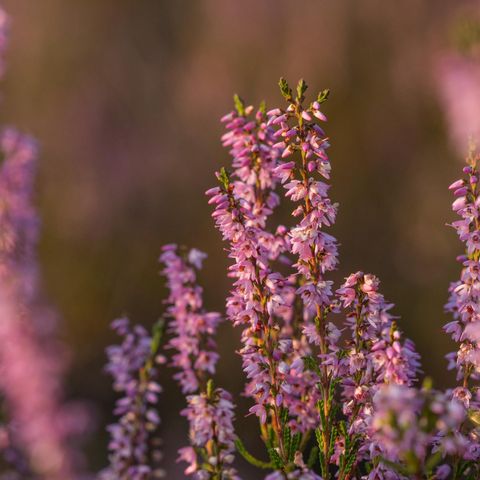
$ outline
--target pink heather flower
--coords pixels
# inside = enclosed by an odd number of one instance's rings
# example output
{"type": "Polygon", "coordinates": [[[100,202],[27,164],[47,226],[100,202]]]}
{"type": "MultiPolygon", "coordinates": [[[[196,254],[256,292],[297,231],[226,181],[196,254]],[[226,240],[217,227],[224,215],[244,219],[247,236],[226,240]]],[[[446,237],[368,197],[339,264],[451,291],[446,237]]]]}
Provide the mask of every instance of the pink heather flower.
{"type": "Polygon", "coordinates": [[[346,325],[351,333],[351,338],[348,342],[340,364],[340,371],[342,375],[343,412],[349,421],[349,434],[362,434],[362,445],[359,450],[360,458],[379,448],[371,444],[368,434],[368,428],[373,412],[373,399],[377,391],[385,384],[396,384],[412,386],[419,368],[419,355],[415,352],[413,343],[409,341],[401,342],[401,335],[397,328],[393,317],[388,311],[394,306],[386,302],[382,294],[378,291],[379,281],[377,277],[360,271],[347,277],[343,285],[337,291],[338,300],[346,310],[346,325]]]}
{"type": "MultiPolygon", "coordinates": [[[[288,242],[289,252],[295,259],[296,292],[303,304],[300,327],[304,342],[310,341],[310,347],[304,348],[310,358],[312,353],[317,352],[320,365],[319,369],[311,379],[306,398],[312,398],[316,404],[320,400],[325,402],[322,408],[328,413],[333,406],[330,392],[338,372],[338,330],[327,319],[327,313],[335,309],[333,302],[332,283],[325,278],[326,273],[335,269],[337,262],[337,246],[336,239],[325,231],[325,228],[331,226],[335,221],[337,207],[328,197],[329,186],[320,178],[328,179],[331,168],[326,151],[329,145],[322,129],[313,121],[313,117],[325,119],[319,110],[320,104],[305,109],[302,104],[303,97],[296,100],[285,94],[289,106],[279,116],[271,115],[269,122],[275,129],[274,135],[284,143],[284,154],[278,162],[275,172],[286,191],[285,196],[296,204],[292,214],[296,223],[288,233],[288,242]],[[288,162],[282,160],[288,151],[288,162]]],[[[324,441],[323,454],[327,464],[331,461],[331,453],[328,445],[324,441]]],[[[320,423],[320,419],[313,416],[310,428],[315,427],[314,422],[320,423]]],[[[328,429],[328,425],[319,425],[323,429],[328,429]]]]}
{"type": "Polygon", "coordinates": [[[0,8],[0,77],[2,77],[4,73],[5,69],[4,58],[6,49],[8,45],[10,25],[10,18],[3,8],[0,8]]]}
{"type": "MultiPolygon", "coordinates": [[[[296,162],[280,162],[274,171],[287,191],[285,195],[295,202],[300,202],[292,214],[296,217],[300,217],[300,222],[289,231],[291,253],[299,259],[295,265],[298,275],[305,279],[297,294],[301,294],[307,313],[307,318],[312,319],[316,314],[317,308],[329,308],[331,301],[331,283],[324,280],[324,274],[337,266],[337,247],[335,238],[323,231],[323,227],[332,225],[335,221],[336,207],[328,197],[328,185],[315,177],[314,173],[329,179],[330,165],[326,152],[328,144],[323,132],[312,120],[312,115],[324,119],[317,102],[310,112],[299,106],[293,108],[293,102],[282,115],[282,122],[272,121],[272,124],[277,125],[275,135],[283,138],[286,148],[293,152],[299,151],[302,157],[296,162]]],[[[323,351],[327,350],[327,339],[322,332],[320,339],[323,351]]]]}
{"type": "MultiPolygon", "coordinates": [[[[74,455],[69,443],[71,421],[68,417],[67,407],[62,404],[61,379],[62,362],[53,341],[42,332],[47,314],[34,306],[39,298],[36,250],[39,222],[32,201],[37,158],[35,142],[30,138],[9,127],[0,133],[0,148],[3,158],[0,164],[0,305],[1,312],[0,337],[3,346],[0,353],[0,364],[3,373],[0,377],[0,388],[6,400],[6,408],[11,424],[15,426],[14,445],[25,455],[31,471],[43,478],[68,480],[74,477],[74,455]]],[[[0,44],[2,40],[2,17],[0,13],[0,44]]]]}
{"type": "Polygon", "coordinates": [[[465,168],[466,178],[457,181],[451,185],[450,189],[466,188],[466,194],[462,197],[463,201],[459,207],[457,198],[454,202],[454,209],[460,219],[452,224],[461,240],[465,245],[466,257],[461,258],[463,265],[459,281],[451,284],[450,289],[450,297],[445,309],[453,314],[454,320],[446,325],[444,329],[459,345],[458,351],[449,355],[451,362],[450,366],[457,369],[457,379],[462,381],[464,387],[469,387],[471,380],[478,380],[480,376],[480,283],[479,279],[480,265],[478,259],[480,252],[480,231],[478,225],[478,208],[480,197],[477,184],[479,155],[472,150],[468,159],[469,166],[465,168]]]}
{"type": "Polygon", "coordinates": [[[453,145],[460,153],[464,154],[465,146],[471,140],[480,142],[480,115],[478,105],[480,105],[480,68],[477,61],[458,55],[452,55],[443,59],[439,64],[437,77],[439,82],[440,93],[453,145]]]}
{"type": "Polygon", "coordinates": [[[0,166],[0,223],[2,227],[0,231],[0,280],[9,284],[14,288],[22,290],[22,295],[30,301],[36,294],[37,267],[36,262],[36,247],[39,231],[39,220],[32,201],[37,162],[37,150],[36,145],[32,138],[21,134],[12,128],[7,128],[0,133],[0,149],[4,158],[0,166]],[[18,272],[12,276],[13,270],[18,272]]]}
{"type": "MultiPolygon", "coordinates": [[[[370,434],[374,442],[381,447],[382,457],[392,462],[402,463],[407,462],[416,469],[411,472],[413,478],[422,478],[428,469],[429,457],[437,452],[441,453],[442,457],[451,456],[463,456],[468,443],[458,432],[466,417],[466,411],[463,405],[456,401],[452,401],[449,395],[428,390],[418,390],[402,385],[391,384],[381,388],[374,396],[374,412],[370,425],[370,434]]],[[[445,474],[447,468],[441,468],[440,473],[445,474]]]]}
{"type": "Polygon", "coordinates": [[[60,422],[64,411],[60,403],[61,390],[58,375],[58,367],[49,356],[45,355],[36,338],[35,332],[28,323],[29,317],[19,309],[17,297],[12,296],[4,286],[0,284],[0,317],[2,321],[0,327],[0,338],[3,346],[0,353],[0,364],[2,368],[2,375],[0,379],[0,387],[7,401],[7,411],[15,428],[15,443],[24,452],[29,463],[29,468],[43,478],[60,479],[74,479],[71,463],[73,459],[67,440],[69,432],[65,430],[60,422]]]}
{"type": "Polygon", "coordinates": [[[210,476],[215,473],[221,478],[227,480],[239,480],[236,470],[231,465],[234,460],[235,445],[234,444],[235,436],[233,424],[234,418],[234,407],[230,393],[219,388],[212,391],[188,396],[187,399],[188,407],[181,412],[189,421],[189,436],[192,446],[183,448],[179,450],[180,455],[178,461],[186,461],[189,465],[185,471],[185,475],[194,475],[197,479],[218,478],[210,476]],[[206,458],[207,468],[203,458],[197,459],[197,449],[202,449],[206,458]]]}
{"type": "Polygon", "coordinates": [[[169,329],[172,336],[167,346],[177,352],[173,356],[172,365],[180,371],[175,375],[184,393],[196,393],[187,397],[187,408],[180,413],[189,421],[190,442],[194,448],[186,447],[179,450],[179,461],[186,461],[190,464],[184,472],[188,475],[195,475],[195,479],[208,478],[214,473],[225,479],[237,480],[238,476],[231,465],[234,459],[234,444],[235,436],[233,427],[234,409],[230,394],[221,388],[211,391],[209,379],[215,372],[215,366],[218,359],[214,337],[217,327],[221,320],[220,314],[213,312],[206,312],[203,307],[202,289],[196,283],[196,270],[200,269],[206,254],[194,248],[182,255],[176,245],[167,245],[163,247],[160,259],[164,266],[163,273],[166,277],[169,292],[167,313],[171,318],[169,329]],[[205,468],[204,463],[196,460],[199,449],[207,456],[209,467],[205,468]]]}
{"type": "Polygon", "coordinates": [[[114,389],[124,395],[116,403],[114,412],[119,418],[117,422],[109,426],[110,440],[109,446],[110,454],[110,466],[100,473],[100,479],[105,480],[144,480],[165,477],[164,472],[157,467],[162,455],[159,448],[161,443],[157,433],[160,422],[156,407],[162,388],[157,382],[157,364],[162,364],[166,360],[151,347],[159,344],[161,329],[157,327],[154,340],[141,325],[130,327],[128,319],[122,318],[112,321],[112,327],[123,339],[121,344],[108,347],[107,352],[109,360],[105,370],[114,378],[114,389]]]}
{"type": "MultiPolygon", "coordinates": [[[[279,172],[275,169],[285,148],[274,137],[273,123],[268,121],[261,109],[256,113],[254,123],[248,120],[248,113],[233,112],[228,116],[227,133],[223,138],[232,146],[233,172],[229,176],[224,170],[218,176],[222,186],[207,191],[211,203],[215,205],[213,216],[217,226],[230,246],[229,255],[235,263],[229,268],[229,275],[235,280],[232,292],[227,301],[227,315],[234,324],[243,326],[241,355],[244,370],[248,380],[245,393],[257,402],[250,409],[250,413],[257,415],[262,424],[271,423],[276,431],[277,442],[281,445],[283,441],[283,433],[279,431],[281,408],[287,409],[289,414],[289,429],[306,431],[317,425],[315,374],[304,369],[280,368],[280,363],[290,366],[304,355],[310,353],[300,329],[299,338],[284,344],[282,338],[291,338],[293,325],[291,325],[296,286],[296,279],[273,269],[273,262],[292,263],[285,254],[289,252],[288,230],[281,225],[271,232],[266,226],[268,218],[278,204],[279,198],[275,190],[278,175],[285,182],[289,177],[288,167],[279,172]]],[[[274,123],[281,123],[281,119],[276,119],[274,123]]]]}
{"type": "Polygon", "coordinates": [[[218,359],[214,337],[217,327],[221,320],[220,314],[215,312],[206,312],[203,307],[202,289],[196,283],[196,276],[195,269],[201,268],[201,263],[206,256],[203,252],[193,249],[188,252],[185,259],[180,256],[177,245],[167,245],[163,247],[160,259],[164,266],[163,273],[166,277],[168,286],[170,292],[167,301],[169,305],[167,311],[172,320],[169,325],[169,332],[173,335],[166,347],[176,350],[172,360],[172,365],[180,371],[174,377],[179,381],[183,393],[192,393],[197,391],[201,383],[206,384],[207,375],[213,375],[215,371],[215,365],[218,359]]]}

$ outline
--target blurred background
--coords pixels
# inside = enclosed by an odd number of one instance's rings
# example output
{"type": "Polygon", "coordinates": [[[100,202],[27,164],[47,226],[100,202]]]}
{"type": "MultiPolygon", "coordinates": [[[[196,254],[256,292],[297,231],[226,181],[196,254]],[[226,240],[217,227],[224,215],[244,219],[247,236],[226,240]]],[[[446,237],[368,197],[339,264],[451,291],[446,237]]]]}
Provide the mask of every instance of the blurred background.
{"type": "MultiPolygon", "coordinates": [[[[402,328],[417,343],[426,373],[434,377],[437,387],[452,385],[454,376],[445,373],[445,355],[453,346],[440,329],[448,319],[443,312],[449,282],[459,277],[455,257],[462,250],[453,230],[445,225],[453,219],[448,185],[459,176],[470,134],[480,133],[480,59],[478,50],[480,3],[471,1],[404,0],[396,3],[379,0],[304,0],[296,3],[283,0],[82,0],[2,0],[13,20],[12,37],[7,60],[8,70],[2,85],[1,119],[33,134],[41,143],[41,165],[38,183],[38,203],[44,224],[40,253],[46,295],[62,316],[61,335],[73,352],[67,392],[71,398],[82,398],[94,405],[98,431],[86,446],[92,471],[105,466],[107,437],[104,432],[115,398],[103,369],[105,346],[115,340],[109,329],[110,320],[126,312],[134,321],[151,325],[162,312],[163,280],[159,277],[157,259],[161,244],[173,241],[200,248],[210,255],[202,276],[208,307],[221,311],[229,283],[225,274],[228,263],[203,192],[215,184],[214,171],[230,160],[218,141],[223,129],[218,119],[231,108],[234,91],[255,105],[264,98],[271,107],[282,101],[276,83],[281,75],[293,83],[304,76],[313,94],[324,87],[332,90],[326,106],[333,170],[332,198],[340,203],[340,215],[333,231],[341,244],[341,265],[334,278],[339,279],[358,269],[379,274],[386,297],[396,304],[402,328]]],[[[183,466],[175,464],[177,448],[186,443],[186,422],[177,414],[183,398],[164,374],[165,393],[161,404],[168,478],[183,478],[183,466]]],[[[240,391],[243,380],[238,357],[238,332],[225,323],[220,332],[222,360],[217,382],[234,392],[240,391]]],[[[256,420],[244,417],[249,402],[238,399],[238,430],[248,446],[255,447],[256,420]]],[[[238,465],[248,478],[256,478],[242,463],[238,465]]]]}

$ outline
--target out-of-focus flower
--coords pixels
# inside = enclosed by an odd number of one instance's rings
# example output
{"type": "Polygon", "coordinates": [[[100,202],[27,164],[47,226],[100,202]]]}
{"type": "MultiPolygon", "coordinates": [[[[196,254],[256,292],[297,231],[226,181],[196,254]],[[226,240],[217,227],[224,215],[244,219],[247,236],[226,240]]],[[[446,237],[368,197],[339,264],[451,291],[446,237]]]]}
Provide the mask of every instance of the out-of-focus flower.
{"type": "Polygon", "coordinates": [[[463,456],[468,444],[465,438],[458,433],[466,418],[467,411],[460,402],[450,399],[449,395],[427,389],[422,390],[411,388],[405,385],[397,385],[392,384],[382,387],[374,396],[374,413],[370,427],[370,434],[377,445],[381,445],[380,468],[383,463],[382,458],[390,462],[397,463],[398,467],[397,471],[407,478],[420,478],[431,473],[431,469],[443,459],[447,465],[439,468],[438,474],[444,475],[447,470],[448,464],[453,459],[463,456]]]}
{"type": "Polygon", "coordinates": [[[15,428],[14,440],[18,448],[25,453],[31,471],[43,478],[68,480],[74,476],[73,460],[75,456],[69,446],[68,438],[71,432],[66,427],[73,422],[65,421],[67,414],[61,399],[61,362],[51,340],[41,332],[43,311],[36,310],[34,303],[38,300],[38,267],[36,259],[36,248],[39,222],[32,200],[37,159],[35,142],[29,137],[21,134],[11,127],[0,132],[0,149],[2,156],[0,164],[0,315],[0,339],[2,346],[0,353],[0,387],[7,402],[7,414],[15,428]]]}
{"type": "Polygon", "coordinates": [[[439,62],[437,74],[442,102],[445,110],[448,127],[453,144],[458,153],[463,155],[466,147],[470,141],[480,142],[480,64],[478,60],[464,56],[450,54],[439,62]]]}
{"type": "Polygon", "coordinates": [[[163,328],[161,324],[157,324],[152,338],[142,326],[131,327],[127,318],[119,318],[112,323],[112,328],[124,339],[120,345],[110,346],[107,350],[109,361],[105,369],[113,376],[115,390],[122,393],[123,397],[117,401],[114,413],[120,417],[118,421],[107,428],[110,434],[109,451],[110,466],[100,473],[100,479],[105,480],[148,480],[165,477],[164,471],[158,465],[162,457],[160,447],[161,441],[158,435],[160,420],[156,407],[162,389],[157,380],[157,365],[165,363],[164,357],[158,354],[163,328]]]}

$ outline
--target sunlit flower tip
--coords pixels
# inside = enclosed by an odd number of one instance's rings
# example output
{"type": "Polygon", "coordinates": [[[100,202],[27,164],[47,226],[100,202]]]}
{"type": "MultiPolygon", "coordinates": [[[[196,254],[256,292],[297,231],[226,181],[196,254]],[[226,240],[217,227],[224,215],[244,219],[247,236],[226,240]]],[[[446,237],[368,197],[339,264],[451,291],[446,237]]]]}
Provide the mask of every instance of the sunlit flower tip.
{"type": "Polygon", "coordinates": [[[480,342],[480,320],[477,320],[477,321],[470,323],[467,324],[464,329],[463,333],[461,337],[461,340],[467,339],[473,342],[480,342]]]}
{"type": "Polygon", "coordinates": [[[450,191],[451,190],[455,190],[464,186],[464,181],[463,179],[459,179],[454,182],[448,187],[450,191]]]}
{"type": "Polygon", "coordinates": [[[465,207],[467,203],[466,197],[464,196],[456,199],[452,204],[452,210],[454,211],[458,211],[465,207]]]}
{"type": "Polygon", "coordinates": [[[293,150],[291,146],[290,145],[286,147],[282,153],[282,158],[285,158],[289,156],[293,153],[293,150]]]}
{"type": "Polygon", "coordinates": [[[207,254],[197,249],[194,248],[189,251],[188,255],[188,259],[189,263],[196,267],[199,271],[202,267],[203,261],[207,258],[207,254]]]}
{"type": "Polygon", "coordinates": [[[260,420],[261,424],[265,424],[267,420],[267,412],[264,406],[259,404],[252,406],[249,410],[249,414],[253,414],[257,416],[260,420]]]}
{"type": "Polygon", "coordinates": [[[210,189],[208,189],[205,193],[205,195],[210,196],[218,195],[221,192],[220,187],[214,187],[210,189]]]}
{"type": "Polygon", "coordinates": [[[466,187],[462,187],[454,191],[454,196],[458,197],[463,196],[464,196],[468,193],[468,189],[466,187]]]}
{"type": "Polygon", "coordinates": [[[189,464],[187,468],[185,469],[184,473],[187,475],[191,475],[196,472],[198,468],[197,461],[197,456],[195,451],[193,447],[184,447],[178,450],[178,454],[179,452],[179,457],[177,458],[177,462],[185,462],[189,464]]]}
{"type": "Polygon", "coordinates": [[[272,123],[273,125],[277,125],[282,123],[286,121],[288,119],[288,115],[287,114],[283,114],[275,118],[273,118],[272,123]]]}
{"type": "Polygon", "coordinates": [[[311,121],[312,119],[311,115],[307,112],[306,111],[302,111],[301,115],[303,119],[307,121],[311,121]]]}
{"type": "Polygon", "coordinates": [[[314,112],[313,113],[316,118],[322,121],[327,121],[327,117],[319,110],[314,110],[314,112]]]}
{"type": "Polygon", "coordinates": [[[275,109],[272,109],[267,112],[267,116],[270,117],[274,116],[277,117],[281,115],[282,115],[282,111],[278,108],[273,108],[275,109]]]}
{"type": "Polygon", "coordinates": [[[236,112],[230,112],[221,117],[220,121],[223,123],[229,122],[233,120],[235,113],[236,112]]]}
{"type": "Polygon", "coordinates": [[[254,106],[252,105],[250,105],[245,108],[245,114],[246,116],[250,115],[253,111],[254,110],[254,106]]]}

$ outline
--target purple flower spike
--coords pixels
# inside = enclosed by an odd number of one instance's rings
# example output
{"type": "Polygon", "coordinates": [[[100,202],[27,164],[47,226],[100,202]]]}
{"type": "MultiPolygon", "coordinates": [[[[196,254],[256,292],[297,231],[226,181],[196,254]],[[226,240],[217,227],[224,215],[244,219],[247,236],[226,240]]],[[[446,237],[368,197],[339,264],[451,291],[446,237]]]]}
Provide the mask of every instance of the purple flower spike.
{"type": "Polygon", "coordinates": [[[180,384],[183,393],[195,393],[201,386],[205,387],[208,378],[215,373],[215,366],[218,359],[214,337],[221,318],[220,314],[215,312],[206,312],[203,307],[202,288],[196,284],[196,269],[200,268],[206,254],[195,249],[190,250],[183,258],[179,255],[177,245],[165,245],[162,250],[160,260],[164,266],[163,273],[167,279],[167,284],[170,292],[167,301],[168,306],[167,313],[172,319],[169,325],[169,332],[173,335],[166,347],[175,350],[172,360],[172,365],[180,371],[174,376],[180,384]]]}
{"type": "Polygon", "coordinates": [[[157,353],[163,330],[161,322],[155,326],[153,339],[142,326],[131,327],[127,318],[121,318],[112,322],[112,327],[123,339],[121,344],[108,347],[107,352],[109,360],[105,370],[114,378],[114,389],[124,395],[117,402],[114,412],[120,419],[108,427],[110,435],[110,465],[100,473],[101,480],[151,480],[165,477],[165,472],[157,466],[162,458],[160,447],[161,441],[157,434],[160,421],[156,408],[159,394],[162,390],[156,379],[157,375],[157,365],[165,362],[165,358],[157,353]]]}
{"type": "Polygon", "coordinates": [[[174,376],[181,386],[183,393],[191,393],[187,398],[187,408],[180,413],[189,420],[190,441],[191,446],[179,449],[179,461],[186,461],[189,465],[184,473],[200,480],[214,478],[229,480],[239,480],[236,471],[231,465],[234,459],[235,435],[233,426],[234,408],[230,394],[221,388],[214,389],[210,377],[214,374],[218,355],[214,338],[218,326],[221,320],[220,314],[213,312],[206,312],[203,307],[202,288],[196,284],[196,270],[200,269],[206,254],[196,249],[180,254],[177,245],[167,245],[163,247],[160,259],[164,266],[163,273],[167,279],[169,291],[167,314],[172,318],[168,329],[172,336],[167,346],[175,351],[171,363],[179,372],[174,376]]]}
{"type": "MultiPolygon", "coordinates": [[[[460,218],[452,223],[460,239],[465,245],[466,255],[460,258],[463,265],[459,281],[452,283],[450,287],[450,297],[445,309],[453,315],[454,320],[443,327],[459,345],[458,351],[448,354],[449,368],[457,368],[457,379],[462,382],[462,387],[469,388],[474,387],[474,382],[480,380],[480,327],[480,232],[479,217],[480,193],[476,180],[479,174],[478,167],[480,155],[473,150],[468,157],[469,167],[465,171],[468,178],[457,180],[449,188],[456,191],[461,187],[462,195],[453,202],[453,209],[460,218]],[[475,181],[471,181],[473,177],[475,181]]],[[[477,403],[476,408],[480,408],[477,403]]]]}
{"type": "Polygon", "coordinates": [[[408,340],[402,342],[401,334],[396,325],[395,319],[390,312],[393,305],[386,302],[379,290],[379,279],[373,275],[358,272],[349,276],[337,292],[338,299],[346,311],[346,327],[352,332],[340,364],[343,407],[343,412],[347,417],[349,426],[348,435],[360,435],[362,444],[358,452],[358,459],[367,458],[380,447],[374,445],[368,435],[368,428],[373,411],[373,399],[376,393],[383,385],[394,384],[412,386],[419,370],[419,356],[415,351],[413,343],[408,340]]]}

